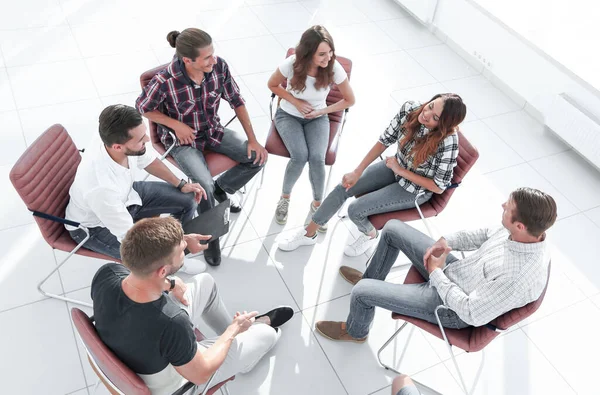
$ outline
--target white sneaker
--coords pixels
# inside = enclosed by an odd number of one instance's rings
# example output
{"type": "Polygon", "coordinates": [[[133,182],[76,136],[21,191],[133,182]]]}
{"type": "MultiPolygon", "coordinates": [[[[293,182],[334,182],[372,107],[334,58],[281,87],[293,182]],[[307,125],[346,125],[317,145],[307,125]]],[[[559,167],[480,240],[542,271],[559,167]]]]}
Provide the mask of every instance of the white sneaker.
{"type": "MultiPolygon", "coordinates": [[[[327,223],[323,225],[320,225],[318,229],[316,230],[319,232],[324,233],[326,232],[328,228],[328,224],[327,223]]],[[[319,207],[314,206],[314,202],[311,202],[310,209],[311,213],[311,217],[317,211],[319,207]]]]}
{"type": "Polygon", "coordinates": [[[346,246],[344,250],[344,254],[351,257],[358,256],[365,253],[368,249],[376,244],[380,232],[377,232],[376,236],[372,238],[368,235],[363,234],[352,243],[350,245],[346,246]]]}
{"type": "Polygon", "coordinates": [[[278,243],[278,249],[285,251],[292,251],[296,249],[301,246],[308,245],[312,245],[316,244],[317,236],[316,232],[313,237],[305,237],[306,232],[304,228],[283,239],[278,243]]]}
{"type": "Polygon", "coordinates": [[[184,259],[184,263],[180,270],[182,272],[190,275],[194,275],[199,274],[205,272],[207,267],[205,262],[203,260],[191,259],[187,256],[184,259]]]}

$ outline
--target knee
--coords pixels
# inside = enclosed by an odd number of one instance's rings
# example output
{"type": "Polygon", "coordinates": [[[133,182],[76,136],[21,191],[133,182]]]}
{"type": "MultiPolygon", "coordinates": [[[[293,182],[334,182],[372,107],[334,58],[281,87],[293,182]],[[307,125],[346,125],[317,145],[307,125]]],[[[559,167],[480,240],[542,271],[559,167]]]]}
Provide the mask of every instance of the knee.
{"type": "Polygon", "coordinates": [[[410,378],[410,377],[404,374],[401,374],[401,375],[397,377],[393,380],[392,387],[392,394],[395,395],[400,391],[400,389],[410,385],[414,385],[414,383],[410,378]]]}
{"type": "Polygon", "coordinates": [[[209,289],[216,289],[216,283],[213,277],[208,273],[202,273],[195,275],[192,279],[192,281],[195,285],[195,289],[197,290],[204,289],[208,290],[209,289]]]}
{"type": "Polygon", "coordinates": [[[302,164],[304,164],[308,162],[309,157],[307,152],[290,152],[290,160],[297,163],[302,164]]]}
{"type": "Polygon", "coordinates": [[[394,219],[387,221],[382,230],[382,239],[388,244],[395,244],[396,239],[401,235],[404,227],[408,226],[403,222],[399,220],[394,219]]]}
{"type": "Polygon", "coordinates": [[[314,154],[308,156],[308,161],[311,166],[325,166],[325,157],[318,155],[314,155],[314,154]]]}
{"type": "Polygon", "coordinates": [[[348,216],[352,219],[358,219],[362,217],[362,211],[360,207],[357,203],[358,203],[358,200],[354,200],[348,207],[348,216]]]}
{"type": "Polygon", "coordinates": [[[369,279],[361,279],[353,288],[351,294],[351,304],[360,303],[364,304],[364,298],[370,294],[373,280],[369,279]]]}

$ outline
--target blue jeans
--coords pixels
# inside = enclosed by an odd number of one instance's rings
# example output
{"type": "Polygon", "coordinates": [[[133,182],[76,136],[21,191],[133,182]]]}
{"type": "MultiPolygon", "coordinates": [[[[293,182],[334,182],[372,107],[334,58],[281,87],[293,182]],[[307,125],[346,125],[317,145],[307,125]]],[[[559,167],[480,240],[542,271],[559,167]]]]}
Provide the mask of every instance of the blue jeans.
{"type": "MultiPolygon", "coordinates": [[[[353,338],[362,338],[368,335],[370,325],[373,319],[376,306],[404,315],[418,318],[436,324],[435,308],[443,303],[436,289],[430,286],[428,281],[418,284],[393,284],[384,281],[401,251],[409,258],[412,264],[426,280],[429,280],[429,275],[423,263],[423,257],[427,249],[434,244],[434,240],[403,222],[398,220],[391,220],[384,226],[381,238],[373,258],[362,279],[354,287],[351,294],[351,302],[350,311],[347,321],[347,331],[353,338]]],[[[470,326],[459,318],[457,314],[450,310],[444,309],[439,312],[441,322],[444,327],[459,329],[470,326]]],[[[446,260],[446,265],[458,260],[451,253],[446,260]]]]}
{"type": "Polygon", "coordinates": [[[259,172],[262,168],[262,165],[253,163],[257,155],[254,151],[249,159],[247,155],[247,146],[248,142],[246,138],[232,130],[225,128],[223,137],[221,143],[218,147],[210,147],[208,144],[205,149],[211,151],[225,155],[240,164],[223,173],[217,181],[214,181],[207,165],[203,152],[190,146],[179,146],[172,149],[171,154],[182,171],[194,182],[198,183],[205,189],[208,199],[203,199],[198,206],[199,212],[203,212],[215,206],[214,191],[215,191],[215,182],[217,182],[220,188],[226,192],[232,194],[239,190],[259,172]]]}
{"type": "Polygon", "coordinates": [[[306,163],[309,162],[309,177],[313,193],[313,200],[322,201],[325,184],[325,160],[329,139],[329,119],[326,115],[311,119],[301,118],[291,115],[279,108],[275,115],[275,123],[277,130],[290,154],[290,159],[287,165],[281,194],[289,195],[302,172],[306,163]]]}
{"type": "MultiPolygon", "coordinates": [[[[407,191],[399,185],[392,170],[386,167],[385,162],[381,161],[368,167],[353,187],[347,191],[341,184],[337,185],[324,201],[312,217],[312,221],[321,226],[327,223],[332,216],[340,209],[349,197],[361,195],[348,206],[348,216],[361,232],[367,234],[375,229],[367,218],[371,215],[407,209],[414,207],[416,195],[407,191]]],[[[430,198],[431,194],[426,194],[419,199],[418,204],[422,204],[430,198]]]]}
{"type": "MultiPolygon", "coordinates": [[[[139,194],[142,201],[142,206],[137,205],[129,206],[128,210],[132,217],[134,222],[144,218],[153,217],[162,214],[170,214],[183,223],[192,219],[197,208],[197,204],[192,193],[182,193],[173,186],[164,182],[147,182],[139,181],[133,183],[134,190],[139,194]]],[[[116,259],[121,259],[120,250],[120,243],[114,234],[108,229],[104,227],[93,227],[88,229],[90,237],[83,246],[98,253],[110,256],[116,259]]],[[[79,243],[85,239],[86,235],[82,229],[77,229],[69,232],[73,240],[79,243]]]]}

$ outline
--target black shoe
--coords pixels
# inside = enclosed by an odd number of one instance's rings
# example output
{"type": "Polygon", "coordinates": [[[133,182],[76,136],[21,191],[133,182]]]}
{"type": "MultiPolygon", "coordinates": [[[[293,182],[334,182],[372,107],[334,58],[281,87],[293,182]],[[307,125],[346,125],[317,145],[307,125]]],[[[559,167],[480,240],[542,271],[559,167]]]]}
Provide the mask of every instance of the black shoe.
{"type": "MultiPolygon", "coordinates": [[[[221,203],[227,200],[228,198],[226,192],[219,186],[217,182],[214,183],[215,188],[213,196],[217,202],[221,203]]],[[[237,213],[241,212],[242,208],[239,204],[237,204],[232,201],[230,201],[230,212],[233,213],[237,213]]]]}
{"type": "Polygon", "coordinates": [[[294,314],[294,312],[292,308],[288,306],[281,306],[270,311],[266,313],[255,317],[257,319],[265,316],[269,317],[271,323],[270,326],[276,328],[284,324],[292,318],[294,314]]]}
{"type": "Polygon", "coordinates": [[[221,262],[221,253],[219,239],[209,242],[208,248],[204,252],[204,256],[206,263],[212,266],[219,266],[221,262]]]}

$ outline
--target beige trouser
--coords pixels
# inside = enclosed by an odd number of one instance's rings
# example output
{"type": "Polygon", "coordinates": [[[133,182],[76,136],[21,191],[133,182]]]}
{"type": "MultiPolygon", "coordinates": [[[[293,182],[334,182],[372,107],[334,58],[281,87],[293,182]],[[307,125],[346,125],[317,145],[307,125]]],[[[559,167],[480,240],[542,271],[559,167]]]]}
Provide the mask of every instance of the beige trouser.
{"type": "MultiPolygon", "coordinates": [[[[210,386],[212,386],[236,374],[249,372],[276,343],[279,337],[278,333],[271,327],[257,322],[245,332],[236,336],[223,363],[219,368],[217,373],[210,386]]],[[[210,274],[203,273],[193,277],[187,284],[188,288],[185,295],[190,306],[182,306],[188,313],[194,326],[198,327],[201,321],[207,324],[216,334],[222,334],[233,321],[233,315],[229,313],[220,297],[215,281],[210,274]]],[[[215,343],[218,337],[206,339],[198,343],[199,347],[206,349],[215,343]]],[[[204,386],[199,386],[193,393],[200,393],[204,386]]]]}

